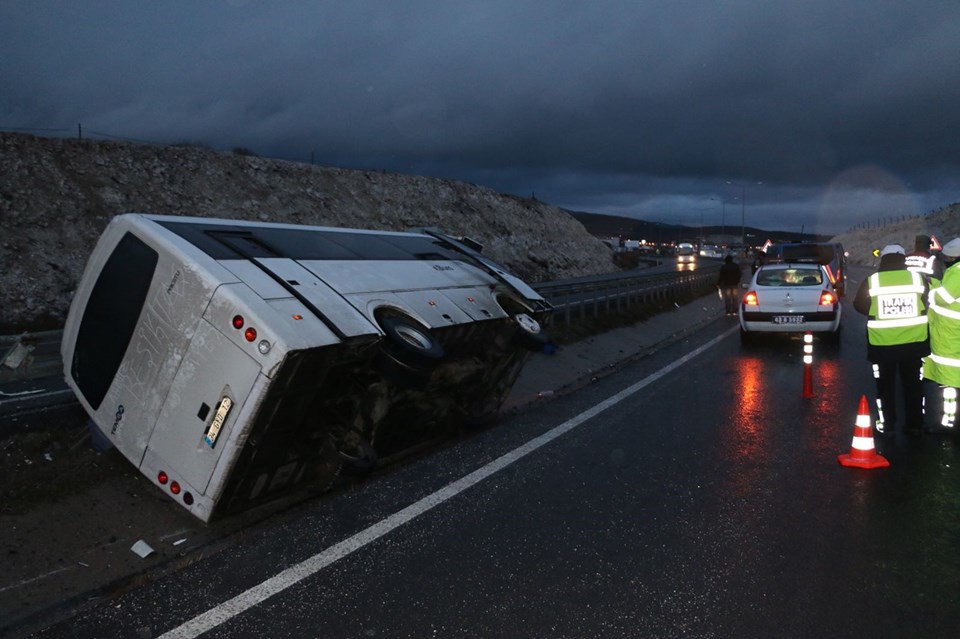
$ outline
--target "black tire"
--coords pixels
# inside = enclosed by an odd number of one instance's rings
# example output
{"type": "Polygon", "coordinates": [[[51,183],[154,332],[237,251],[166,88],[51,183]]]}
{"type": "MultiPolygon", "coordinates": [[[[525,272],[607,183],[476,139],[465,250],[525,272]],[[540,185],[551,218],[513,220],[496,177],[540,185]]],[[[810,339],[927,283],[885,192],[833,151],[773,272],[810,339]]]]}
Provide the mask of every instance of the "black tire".
{"type": "Polygon", "coordinates": [[[385,334],[377,361],[378,369],[383,378],[398,386],[415,390],[421,390],[425,388],[434,369],[442,362],[444,351],[442,347],[427,329],[412,319],[393,315],[380,318],[379,323],[385,334]]]}
{"type": "Polygon", "coordinates": [[[385,349],[380,352],[377,358],[377,366],[380,373],[385,380],[397,386],[414,390],[423,390],[428,384],[430,377],[435,365],[411,364],[401,361],[385,349]]]}
{"type": "Polygon", "coordinates": [[[526,313],[516,313],[511,316],[518,327],[514,335],[514,342],[526,349],[538,352],[543,350],[545,345],[550,342],[549,337],[536,320],[526,313]]]}
{"type": "Polygon", "coordinates": [[[757,337],[755,334],[745,331],[741,326],[740,331],[740,339],[741,345],[746,346],[753,346],[756,342],[757,337]]]}
{"type": "Polygon", "coordinates": [[[366,474],[371,472],[379,465],[378,456],[374,448],[367,442],[361,439],[355,444],[349,447],[331,441],[327,457],[332,461],[342,464],[343,468],[357,474],[366,474]]]}
{"type": "Polygon", "coordinates": [[[437,366],[444,357],[444,351],[438,341],[431,336],[428,330],[413,320],[400,317],[385,317],[380,320],[380,324],[385,334],[383,349],[392,359],[405,366],[419,370],[431,370],[437,366]]]}

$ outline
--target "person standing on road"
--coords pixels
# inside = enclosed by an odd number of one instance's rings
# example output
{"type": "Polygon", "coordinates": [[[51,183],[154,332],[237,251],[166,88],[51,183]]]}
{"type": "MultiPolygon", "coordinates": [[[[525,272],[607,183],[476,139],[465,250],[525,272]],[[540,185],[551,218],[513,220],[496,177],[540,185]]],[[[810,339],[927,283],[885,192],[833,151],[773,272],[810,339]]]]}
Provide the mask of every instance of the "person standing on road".
{"type": "Polygon", "coordinates": [[[957,395],[960,384],[960,265],[960,237],[947,242],[941,252],[941,258],[946,265],[942,282],[932,278],[929,296],[929,316],[930,354],[922,360],[922,378],[939,384],[942,404],[939,408],[941,427],[952,429],[956,418],[957,395]]]}
{"type": "Polygon", "coordinates": [[[905,263],[905,251],[901,245],[887,245],[880,251],[880,264],[878,270],[861,283],[853,303],[856,310],[868,317],[867,328],[868,343],[867,358],[872,364],[877,390],[876,402],[878,414],[876,429],[879,434],[892,434],[897,418],[896,392],[898,375],[903,394],[905,431],[914,437],[923,433],[923,394],[920,375],[922,358],[930,353],[925,299],[929,287],[922,275],[907,270],[905,263]]]}
{"type": "Polygon", "coordinates": [[[720,269],[717,283],[720,293],[725,305],[725,311],[727,316],[737,315],[737,308],[739,301],[739,292],[741,277],[741,270],[739,265],[733,262],[733,255],[727,255],[720,269]]]}

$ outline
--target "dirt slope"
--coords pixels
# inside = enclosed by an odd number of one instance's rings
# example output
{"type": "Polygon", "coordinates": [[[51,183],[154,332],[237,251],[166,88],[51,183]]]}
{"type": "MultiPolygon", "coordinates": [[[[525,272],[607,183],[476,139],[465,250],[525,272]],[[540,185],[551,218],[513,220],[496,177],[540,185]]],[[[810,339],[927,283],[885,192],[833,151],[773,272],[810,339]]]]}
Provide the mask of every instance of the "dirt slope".
{"type": "Polygon", "coordinates": [[[915,236],[919,234],[934,235],[943,244],[960,236],[960,204],[952,204],[925,216],[915,217],[877,227],[856,229],[838,236],[833,240],[842,242],[851,262],[870,266],[877,262],[872,253],[874,249],[878,249],[889,244],[901,244],[908,252],[913,251],[915,236]]]}
{"type": "Polygon", "coordinates": [[[0,334],[59,327],[63,324],[74,290],[91,249],[111,216],[126,212],[204,216],[371,229],[402,230],[419,226],[436,226],[450,234],[471,236],[485,244],[484,252],[532,283],[614,271],[610,249],[592,236],[568,213],[538,201],[508,196],[472,184],[408,175],[332,168],[225,153],[194,147],[168,147],[69,139],[49,139],[25,135],[0,133],[0,311],[0,334]]]}

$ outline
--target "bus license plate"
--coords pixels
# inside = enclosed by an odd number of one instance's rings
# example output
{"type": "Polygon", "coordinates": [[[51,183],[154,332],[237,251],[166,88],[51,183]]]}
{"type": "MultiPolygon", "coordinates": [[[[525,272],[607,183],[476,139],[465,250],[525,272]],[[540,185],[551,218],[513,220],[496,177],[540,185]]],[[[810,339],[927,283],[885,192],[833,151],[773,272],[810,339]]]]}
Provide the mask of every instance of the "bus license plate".
{"type": "Polygon", "coordinates": [[[226,418],[232,406],[232,401],[228,396],[224,396],[221,401],[216,411],[213,421],[204,438],[204,441],[209,447],[213,448],[226,418]]]}
{"type": "Polygon", "coordinates": [[[790,315],[788,316],[774,316],[772,319],[773,323],[778,324],[799,324],[804,323],[804,317],[800,315],[790,315]]]}

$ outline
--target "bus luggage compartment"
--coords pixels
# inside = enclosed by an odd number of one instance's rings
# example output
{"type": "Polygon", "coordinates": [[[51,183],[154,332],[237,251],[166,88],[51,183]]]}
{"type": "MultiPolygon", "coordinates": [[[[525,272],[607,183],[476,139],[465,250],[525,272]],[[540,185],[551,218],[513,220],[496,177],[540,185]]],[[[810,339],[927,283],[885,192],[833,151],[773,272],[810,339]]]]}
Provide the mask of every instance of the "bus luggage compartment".
{"type": "Polygon", "coordinates": [[[327,489],[347,468],[362,473],[410,447],[454,434],[466,422],[491,418],[506,399],[530,351],[543,347],[551,306],[524,283],[474,251],[474,246],[436,232],[403,233],[130,214],[114,217],[91,256],[68,315],[62,349],[66,378],[97,429],[153,483],[202,521],[281,497],[302,488],[327,489]]]}

